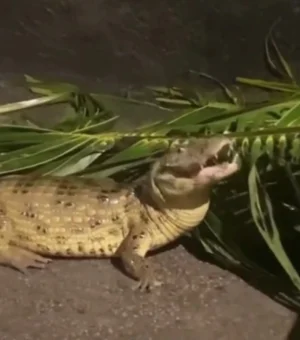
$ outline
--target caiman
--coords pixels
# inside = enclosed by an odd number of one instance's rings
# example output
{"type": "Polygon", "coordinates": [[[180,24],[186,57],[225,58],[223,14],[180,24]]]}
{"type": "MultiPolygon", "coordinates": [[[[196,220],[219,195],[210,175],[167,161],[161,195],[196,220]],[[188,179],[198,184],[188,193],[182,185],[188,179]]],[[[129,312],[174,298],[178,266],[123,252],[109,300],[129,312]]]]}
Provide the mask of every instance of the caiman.
{"type": "Polygon", "coordinates": [[[15,175],[4,177],[0,180],[0,263],[14,268],[26,273],[29,267],[42,268],[55,257],[75,258],[100,257],[118,257],[127,273],[139,283],[134,286],[142,291],[150,289],[161,283],[155,279],[153,267],[146,256],[149,251],[159,248],[175,240],[198,225],[204,218],[209,208],[212,187],[239,170],[238,156],[233,149],[231,140],[222,136],[205,139],[192,139],[178,145],[171,146],[161,157],[154,161],[149,171],[137,185],[124,185],[118,182],[84,178],[77,176],[56,177],[52,176],[15,175]]]}

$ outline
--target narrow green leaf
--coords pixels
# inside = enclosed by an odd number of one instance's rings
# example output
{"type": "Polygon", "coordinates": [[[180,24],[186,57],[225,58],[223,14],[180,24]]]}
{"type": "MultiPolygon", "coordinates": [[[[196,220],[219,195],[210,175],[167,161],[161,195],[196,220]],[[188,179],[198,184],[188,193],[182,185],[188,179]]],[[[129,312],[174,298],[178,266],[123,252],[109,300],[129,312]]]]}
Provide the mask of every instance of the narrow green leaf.
{"type": "Polygon", "coordinates": [[[256,162],[261,155],[263,151],[263,143],[261,138],[257,137],[256,137],[253,142],[251,146],[251,150],[250,152],[251,156],[251,160],[252,164],[256,162]]]}
{"type": "MultiPolygon", "coordinates": [[[[239,264],[239,265],[244,267],[251,268],[251,270],[255,270],[259,273],[266,275],[271,275],[261,267],[246,257],[238,245],[231,241],[228,237],[224,241],[224,235],[229,233],[224,231],[224,228],[228,228],[230,226],[225,226],[221,220],[210,210],[207,214],[204,222],[212,234],[219,243],[218,247],[218,251],[221,252],[224,257],[229,261],[235,265],[239,264]]],[[[215,245],[214,247],[215,251],[216,249],[215,245]]],[[[212,241],[210,243],[212,246],[212,241]]],[[[201,229],[201,226],[198,228],[201,229]]],[[[201,238],[201,232],[200,235],[201,238]]]]}
{"type": "Polygon", "coordinates": [[[155,100],[160,103],[162,104],[166,104],[179,105],[184,107],[186,106],[190,106],[191,103],[190,100],[182,99],[176,99],[160,97],[156,97],[155,100]]]}
{"type": "Polygon", "coordinates": [[[274,62],[271,56],[270,47],[270,38],[272,34],[272,32],[276,24],[278,24],[279,20],[276,20],[272,25],[265,39],[265,51],[267,62],[268,63],[270,68],[274,71],[276,72],[283,77],[284,77],[284,73],[279,69],[278,68],[274,62]]]}
{"type": "Polygon", "coordinates": [[[161,139],[157,139],[153,140],[143,139],[134,144],[122,151],[118,153],[102,163],[103,165],[107,165],[120,162],[137,160],[137,159],[150,156],[154,153],[166,149],[169,145],[168,141],[161,139]]]}
{"type": "Polygon", "coordinates": [[[8,133],[10,132],[1,133],[1,130],[0,133],[0,142],[2,146],[4,142],[5,143],[10,143],[18,145],[29,144],[37,144],[43,142],[47,140],[51,140],[55,141],[57,138],[57,136],[49,134],[44,134],[32,132],[16,132],[8,133]]]}
{"type": "Polygon", "coordinates": [[[254,164],[251,168],[248,179],[249,193],[251,210],[254,221],[259,231],[269,247],[281,265],[289,276],[294,285],[300,290],[300,278],[296,270],[287,255],[281,242],[280,236],[273,216],[272,207],[269,197],[265,190],[264,191],[260,184],[260,179],[254,164]],[[267,209],[268,214],[270,222],[270,224],[268,224],[265,217],[264,212],[261,206],[261,198],[262,198],[267,209]],[[257,186],[260,185],[260,188],[257,186]],[[259,192],[260,189],[261,195],[259,192]]]}
{"type": "Polygon", "coordinates": [[[208,120],[213,120],[214,117],[220,117],[220,116],[224,117],[227,112],[223,109],[218,109],[212,108],[207,105],[206,106],[199,108],[194,109],[190,109],[186,111],[181,115],[171,120],[166,124],[171,125],[175,124],[178,125],[199,124],[203,123],[208,120]]]}
{"type": "Polygon", "coordinates": [[[0,137],[2,133],[9,132],[13,133],[20,132],[25,132],[27,133],[32,132],[36,132],[40,133],[45,132],[51,132],[52,130],[35,126],[29,126],[19,125],[5,124],[1,124],[0,127],[0,137]]]}
{"type": "Polygon", "coordinates": [[[61,170],[59,167],[48,173],[57,176],[65,176],[70,175],[84,171],[87,168],[104,153],[93,153],[82,158],[76,162],[75,161],[80,158],[79,157],[77,153],[78,158],[73,157],[72,159],[70,158],[68,163],[71,163],[68,167],[66,163],[62,164],[61,170]],[[72,164],[70,161],[73,160],[72,164]]]}
{"type": "Polygon", "coordinates": [[[105,152],[113,147],[114,143],[104,143],[99,141],[87,140],[83,140],[80,145],[77,146],[82,148],[76,153],[72,155],[47,164],[38,171],[47,174],[51,174],[57,176],[63,176],[73,174],[84,171],[88,167],[98,158],[105,152]]]}
{"type": "Polygon", "coordinates": [[[237,97],[236,97],[232,91],[223,83],[217,79],[203,72],[199,72],[191,70],[190,69],[190,73],[192,73],[196,74],[201,77],[204,77],[213,81],[219,85],[223,90],[225,93],[227,97],[233,104],[237,105],[242,101],[237,97]]]}
{"type": "MultiPolygon", "coordinates": [[[[69,175],[81,172],[87,168],[98,158],[107,150],[95,153],[90,153],[90,148],[85,148],[70,157],[66,159],[59,160],[54,166],[47,171],[44,171],[47,169],[42,169],[46,175],[63,176],[69,175]]],[[[50,163],[50,165],[52,164],[54,163],[50,163]]]]}
{"type": "Polygon", "coordinates": [[[114,124],[119,118],[119,116],[115,116],[103,121],[102,121],[98,123],[95,123],[85,127],[80,128],[76,130],[76,133],[95,134],[97,133],[98,134],[104,131],[106,131],[112,128],[114,124]]]}
{"type": "Polygon", "coordinates": [[[297,85],[288,83],[267,81],[260,79],[252,79],[240,77],[236,77],[236,81],[243,84],[262,88],[272,90],[291,93],[291,94],[298,93],[300,92],[300,88],[297,85]]]}
{"type": "Polygon", "coordinates": [[[64,176],[63,171],[73,173],[78,172],[77,170],[78,168],[77,163],[79,163],[81,159],[88,155],[92,154],[92,149],[90,145],[93,142],[89,140],[83,140],[78,144],[79,152],[57,159],[38,168],[37,173],[46,175],[50,175],[64,176]]]}
{"type": "Polygon", "coordinates": [[[295,103],[295,105],[289,108],[275,124],[275,126],[280,127],[286,127],[292,125],[292,122],[299,118],[300,116],[300,101],[299,103],[295,103]]]}
{"type": "Polygon", "coordinates": [[[69,94],[73,92],[77,92],[79,91],[78,87],[74,85],[69,83],[47,82],[39,80],[28,75],[25,75],[25,79],[27,82],[31,91],[38,94],[48,96],[52,96],[55,94],[67,93],[69,94]]]}
{"type": "Polygon", "coordinates": [[[171,109],[164,107],[160,106],[156,103],[144,101],[142,101],[130,98],[127,98],[116,96],[105,94],[101,94],[91,93],[91,96],[96,99],[100,101],[105,107],[105,108],[117,113],[120,112],[120,108],[122,108],[122,112],[123,110],[127,111],[131,107],[135,108],[136,106],[140,106],[142,111],[144,107],[149,107],[154,108],[158,110],[158,112],[164,113],[164,111],[172,111],[171,109]]]}
{"type": "MultiPolygon", "coordinates": [[[[269,42],[275,51],[277,59],[279,60],[281,66],[285,72],[285,74],[289,77],[291,81],[295,83],[295,80],[290,67],[282,55],[274,39],[272,34],[275,26],[278,22],[277,20],[272,26],[266,38],[266,45],[269,45],[269,42]]],[[[268,53],[269,58],[270,57],[270,53],[268,53]]]]}
{"type": "Polygon", "coordinates": [[[23,148],[20,150],[14,151],[8,154],[1,156],[0,154],[0,175],[6,174],[17,171],[33,168],[39,165],[45,164],[49,162],[53,161],[74,151],[80,147],[78,137],[72,137],[74,138],[64,139],[62,138],[55,143],[53,141],[23,148]]]}
{"type": "Polygon", "coordinates": [[[22,110],[35,107],[42,106],[46,104],[50,104],[59,103],[65,101],[69,99],[69,94],[67,93],[58,93],[60,94],[56,94],[46,97],[36,98],[23,101],[6,104],[1,105],[0,108],[0,114],[5,114],[22,110]]]}
{"type": "Polygon", "coordinates": [[[170,88],[166,87],[154,86],[147,86],[146,88],[158,94],[163,95],[168,95],[174,97],[179,97],[183,98],[184,97],[182,92],[181,92],[180,88],[176,87],[172,87],[170,88]]]}

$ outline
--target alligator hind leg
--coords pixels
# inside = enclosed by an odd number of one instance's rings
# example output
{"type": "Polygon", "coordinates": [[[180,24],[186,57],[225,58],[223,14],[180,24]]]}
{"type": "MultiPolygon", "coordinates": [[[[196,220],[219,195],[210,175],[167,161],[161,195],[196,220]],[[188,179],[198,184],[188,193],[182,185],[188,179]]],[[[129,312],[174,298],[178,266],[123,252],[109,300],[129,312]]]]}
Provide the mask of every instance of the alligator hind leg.
{"type": "Polygon", "coordinates": [[[47,263],[51,262],[51,260],[43,257],[35,253],[18,247],[5,244],[0,239],[0,263],[3,265],[9,266],[18,270],[25,274],[27,273],[27,268],[31,267],[40,269],[44,268],[47,263]]]}
{"type": "Polygon", "coordinates": [[[51,260],[43,257],[33,252],[11,244],[11,240],[13,239],[13,224],[12,220],[7,217],[4,212],[0,204],[0,264],[14,268],[26,274],[26,270],[28,267],[39,268],[44,268],[47,263],[51,262],[51,260]]]}

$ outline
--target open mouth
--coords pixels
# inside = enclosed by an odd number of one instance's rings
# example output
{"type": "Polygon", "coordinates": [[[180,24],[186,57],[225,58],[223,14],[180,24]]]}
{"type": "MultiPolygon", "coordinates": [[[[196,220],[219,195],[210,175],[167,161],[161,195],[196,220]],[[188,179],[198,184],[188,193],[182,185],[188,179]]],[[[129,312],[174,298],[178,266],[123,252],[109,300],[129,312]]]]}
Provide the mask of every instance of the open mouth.
{"type": "Polygon", "coordinates": [[[202,168],[209,167],[221,164],[223,163],[232,162],[236,154],[236,153],[232,147],[232,145],[228,143],[229,144],[226,144],[215,154],[208,158],[206,162],[202,166],[202,168]]]}
{"type": "Polygon", "coordinates": [[[190,178],[197,177],[202,170],[206,169],[223,164],[227,164],[233,161],[236,154],[230,143],[223,145],[216,154],[212,154],[206,161],[205,163],[200,163],[196,161],[185,165],[186,166],[179,166],[165,167],[165,170],[172,172],[175,176],[180,177],[190,178]]]}

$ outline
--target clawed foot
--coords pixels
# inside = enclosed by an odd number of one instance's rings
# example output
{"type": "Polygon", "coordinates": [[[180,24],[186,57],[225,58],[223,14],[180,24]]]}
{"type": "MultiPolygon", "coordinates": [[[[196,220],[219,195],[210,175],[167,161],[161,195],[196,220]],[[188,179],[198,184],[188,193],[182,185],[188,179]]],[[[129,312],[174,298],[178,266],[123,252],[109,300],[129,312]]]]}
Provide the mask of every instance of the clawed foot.
{"type": "Polygon", "coordinates": [[[121,256],[124,266],[127,272],[132,277],[139,281],[131,287],[134,291],[138,290],[144,292],[148,291],[149,292],[155,288],[162,285],[162,282],[155,279],[155,273],[154,269],[149,260],[135,253],[127,252],[128,253],[123,252],[121,256]]]}
{"type": "Polygon", "coordinates": [[[0,262],[1,262],[14,268],[27,275],[27,268],[31,267],[34,268],[41,269],[45,268],[46,264],[50,263],[51,261],[50,259],[46,258],[27,250],[11,246],[5,252],[0,254],[0,262]]]}
{"type": "Polygon", "coordinates": [[[135,291],[139,290],[139,291],[143,293],[145,292],[149,292],[153,290],[156,287],[162,286],[163,282],[154,279],[144,278],[145,279],[141,279],[138,283],[133,285],[132,288],[135,291]]]}

